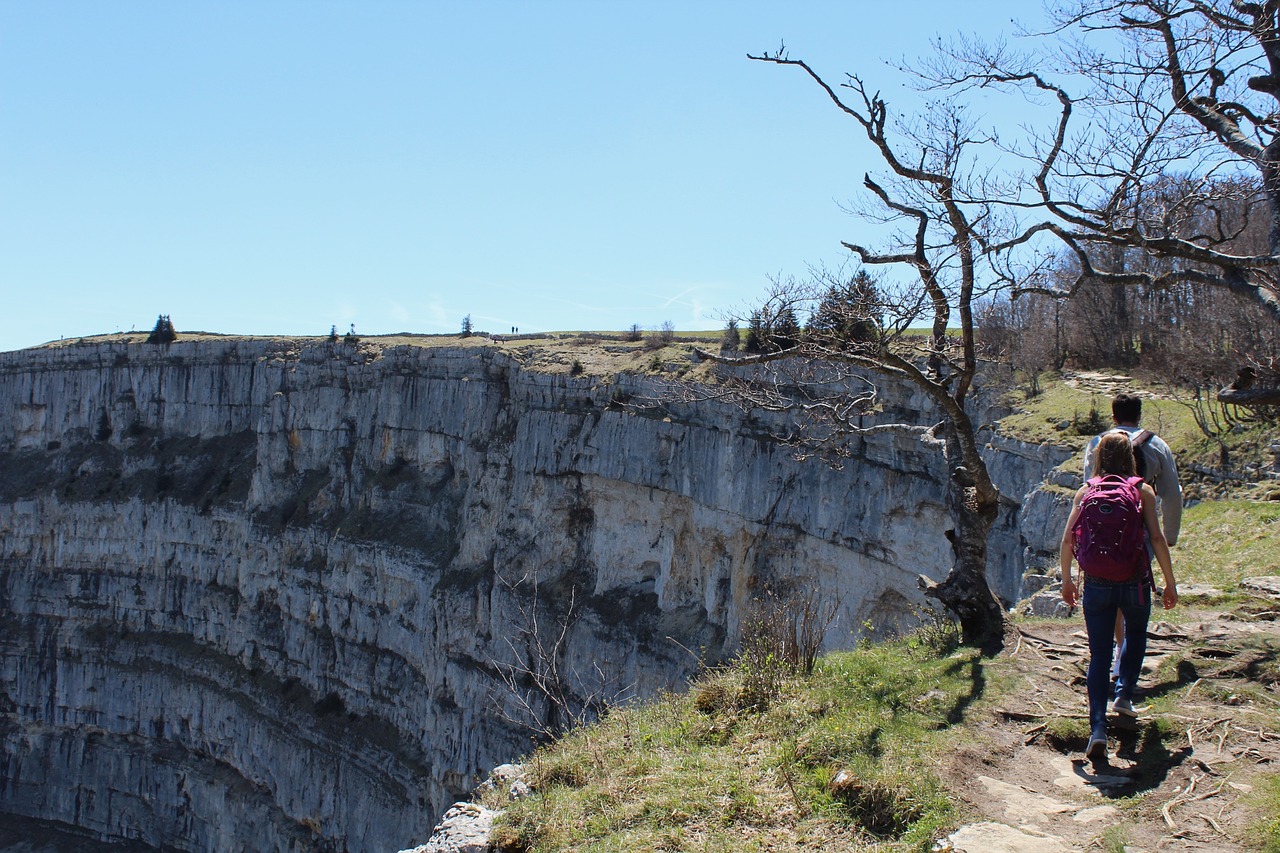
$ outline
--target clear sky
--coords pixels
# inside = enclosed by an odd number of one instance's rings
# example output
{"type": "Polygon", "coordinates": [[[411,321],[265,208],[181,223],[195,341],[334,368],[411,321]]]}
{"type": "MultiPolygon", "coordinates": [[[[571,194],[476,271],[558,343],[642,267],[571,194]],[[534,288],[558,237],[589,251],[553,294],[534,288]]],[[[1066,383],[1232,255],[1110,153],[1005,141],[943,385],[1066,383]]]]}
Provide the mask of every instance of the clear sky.
{"type": "Polygon", "coordinates": [[[831,79],[857,71],[895,103],[912,102],[902,75],[883,61],[924,54],[935,34],[1011,32],[1011,14],[1036,16],[1037,4],[990,0],[763,2],[704,0],[539,0],[496,2],[365,0],[186,0],[179,2],[0,0],[0,350],[73,336],[151,327],[159,313],[169,313],[178,329],[251,334],[326,334],[331,326],[364,334],[457,332],[465,315],[487,332],[654,328],[669,320],[679,330],[716,328],[763,291],[771,274],[802,274],[810,264],[837,265],[846,257],[838,242],[866,232],[840,205],[859,194],[862,173],[878,165],[857,131],[798,70],[750,62],[745,56],[785,45],[831,79]]]}

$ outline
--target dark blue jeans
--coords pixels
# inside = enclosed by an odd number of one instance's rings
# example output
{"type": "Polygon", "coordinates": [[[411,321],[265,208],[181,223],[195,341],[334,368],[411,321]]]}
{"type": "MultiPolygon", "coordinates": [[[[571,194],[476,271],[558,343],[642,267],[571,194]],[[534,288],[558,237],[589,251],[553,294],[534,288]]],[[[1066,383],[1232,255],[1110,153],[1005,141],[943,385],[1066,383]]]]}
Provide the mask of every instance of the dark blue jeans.
{"type": "Polygon", "coordinates": [[[1112,586],[1090,581],[1085,578],[1082,604],[1090,650],[1090,659],[1087,674],[1087,687],[1091,735],[1105,737],[1107,705],[1109,700],[1114,631],[1117,611],[1124,615],[1124,640],[1115,695],[1131,699],[1145,654],[1147,629],[1151,608],[1151,591],[1144,581],[1112,586]]]}

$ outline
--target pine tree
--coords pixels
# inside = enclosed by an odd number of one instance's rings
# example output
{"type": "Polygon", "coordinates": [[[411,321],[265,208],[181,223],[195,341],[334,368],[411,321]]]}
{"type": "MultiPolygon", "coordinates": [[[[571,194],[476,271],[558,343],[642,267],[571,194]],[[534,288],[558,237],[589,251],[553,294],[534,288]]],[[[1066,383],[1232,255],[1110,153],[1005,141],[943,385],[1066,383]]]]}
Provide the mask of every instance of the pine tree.
{"type": "Polygon", "coordinates": [[[169,315],[162,314],[158,316],[156,324],[147,339],[147,343],[154,344],[168,344],[176,340],[176,333],[169,315]]]}
{"type": "Polygon", "coordinates": [[[723,333],[720,346],[721,352],[735,352],[739,349],[741,342],[741,336],[736,319],[730,319],[727,324],[723,333]]]}
{"type": "Polygon", "coordinates": [[[853,349],[861,345],[872,344],[880,338],[880,299],[875,279],[864,270],[859,270],[845,285],[831,285],[808,323],[807,332],[820,346],[835,349],[853,349]]]}
{"type": "Polygon", "coordinates": [[[750,354],[759,354],[765,352],[766,341],[768,337],[768,332],[762,311],[757,310],[751,313],[748,323],[748,330],[744,347],[745,351],[750,354]]]}
{"type": "Polygon", "coordinates": [[[801,327],[796,312],[788,305],[779,311],[773,325],[770,344],[770,350],[775,351],[795,348],[800,342],[802,335],[801,327]]]}

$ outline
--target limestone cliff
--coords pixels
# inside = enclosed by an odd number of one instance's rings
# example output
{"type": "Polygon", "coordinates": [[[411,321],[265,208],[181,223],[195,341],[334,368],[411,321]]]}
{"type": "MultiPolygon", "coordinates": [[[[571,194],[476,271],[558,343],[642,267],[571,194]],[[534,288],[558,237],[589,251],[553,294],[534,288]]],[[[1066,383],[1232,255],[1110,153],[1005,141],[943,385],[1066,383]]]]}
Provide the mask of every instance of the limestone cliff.
{"type": "MultiPolygon", "coordinates": [[[[479,773],[528,749],[528,725],[555,726],[557,713],[597,698],[624,698],[678,685],[696,665],[694,653],[714,659],[732,649],[743,610],[764,584],[792,584],[841,603],[828,644],[848,644],[863,625],[891,626],[917,601],[916,574],[941,575],[949,564],[941,501],[945,462],[910,438],[884,435],[860,443],[842,470],[795,459],[762,422],[714,403],[637,407],[625,404],[654,391],[642,375],[572,376],[524,369],[518,357],[494,347],[347,346],[341,343],[227,339],[154,346],[116,342],[44,348],[0,355],[0,812],[62,824],[95,837],[179,850],[388,850],[424,840],[441,810],[475,783],[479,773]],[[538,685],[564,692],[567,708],[541,701],[538,685]]],[[[1053,502],[1030,523],[1021,501],[1067,453],[1004,441],[990,456],[1009,505],[992,539],[992,576],[1011,599],[1028,551],[1042,550],[1053,502]]],[[[905,391],[895,406],[924,405],[905,391]]]]}

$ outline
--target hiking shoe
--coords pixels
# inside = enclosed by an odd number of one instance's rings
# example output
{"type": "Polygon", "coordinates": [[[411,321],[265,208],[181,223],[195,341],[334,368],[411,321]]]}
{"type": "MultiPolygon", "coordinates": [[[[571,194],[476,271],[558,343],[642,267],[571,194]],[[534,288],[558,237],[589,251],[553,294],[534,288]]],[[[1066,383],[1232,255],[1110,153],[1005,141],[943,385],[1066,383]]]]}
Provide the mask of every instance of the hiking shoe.
{"type": "Polygon", "coordinates": [[[1139,710],[1133,706],[1131,699],[1124,697],[1117,697],[1113,702],[1111,708],[1113,713],[1135,718],[1139,716],[1139,710]]]}
{"type": "Polygon", "coordinates": [[[1094,735],[1090,739],[1085,754],[1090,761],[1097,762],[1105,761],[1106,757],[1107,744],[1107,740],[1105,736],[1094,735]]]}

